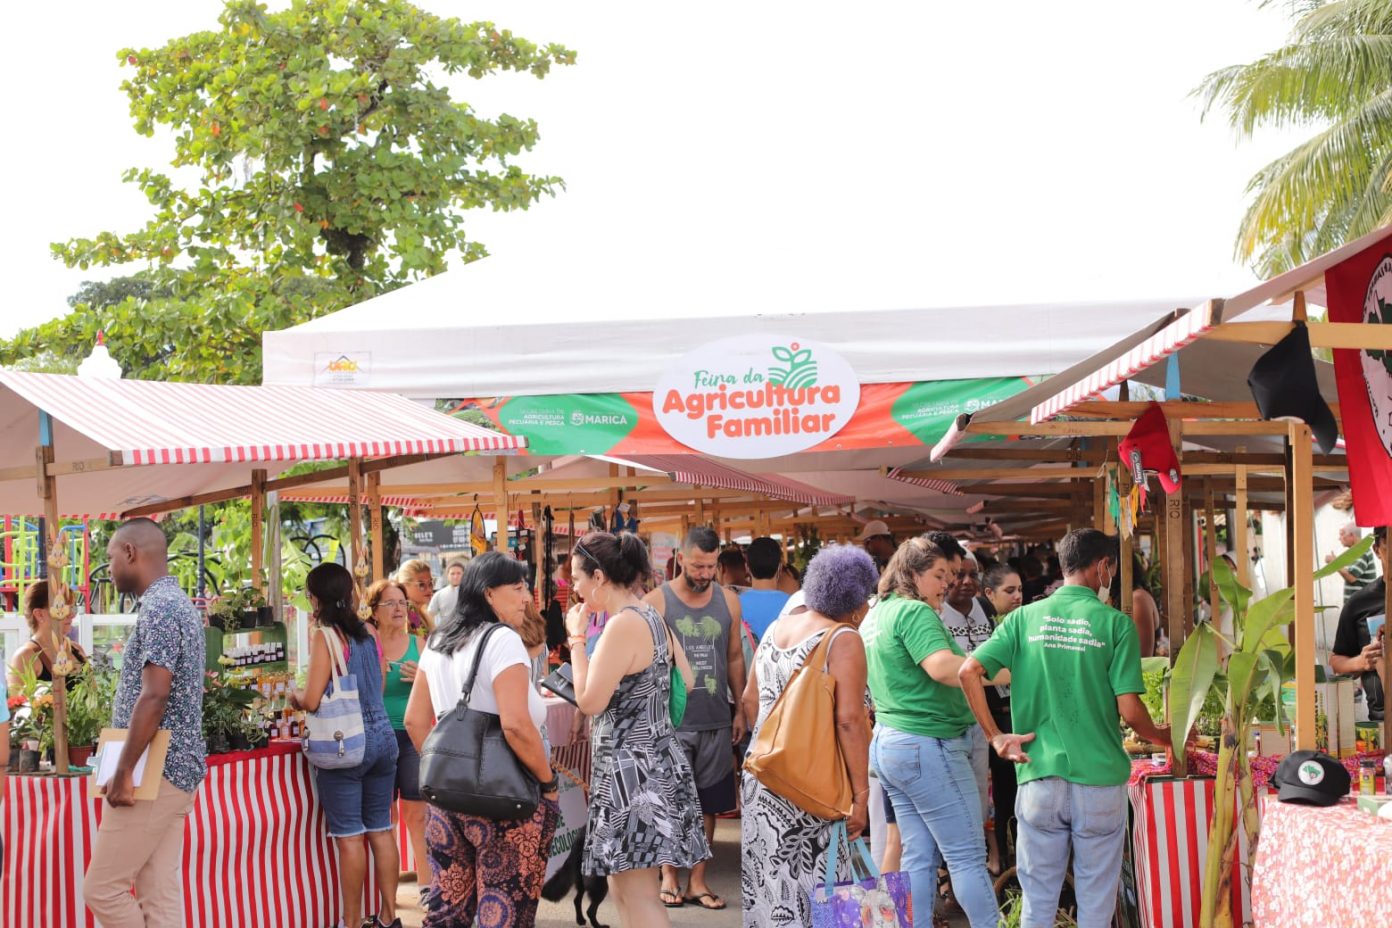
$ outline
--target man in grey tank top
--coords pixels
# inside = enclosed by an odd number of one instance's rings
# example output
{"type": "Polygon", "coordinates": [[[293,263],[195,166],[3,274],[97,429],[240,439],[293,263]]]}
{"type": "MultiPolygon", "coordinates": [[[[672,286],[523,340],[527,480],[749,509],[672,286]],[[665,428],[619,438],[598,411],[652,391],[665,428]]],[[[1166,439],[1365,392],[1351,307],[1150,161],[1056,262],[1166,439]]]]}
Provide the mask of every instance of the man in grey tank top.
{"type": "MultiPolygon", "coordinates": [[[[708,843],[713,847],[716,815],[736,808],[734,745],[744,737],[746,725],[738,696],[744,691],[746,671],[741,640],[742,618],[737,595],[714,582],[718,562],[719,536],[707,526],[691,528],[678,555],[682,575],[648,594],[644,600],[659,612],[685,651],[695,677],[695,688],[689,693],[684,718],[676,733],[690,761],[700,800],[708,843]]],[[[724,909],[727,903],[706,884],[706,860],[692,868],[685,892],[681,892],[676,868],[662,867],[661,900],[671,908],[689,902],[711,909],[724,909]]]]}

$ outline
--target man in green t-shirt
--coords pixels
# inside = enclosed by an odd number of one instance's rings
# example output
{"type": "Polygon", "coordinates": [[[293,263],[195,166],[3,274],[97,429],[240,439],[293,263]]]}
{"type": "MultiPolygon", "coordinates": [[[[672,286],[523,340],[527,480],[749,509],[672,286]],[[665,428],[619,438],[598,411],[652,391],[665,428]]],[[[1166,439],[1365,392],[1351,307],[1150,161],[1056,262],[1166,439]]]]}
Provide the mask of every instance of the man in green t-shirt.
{"type": "Polygon", "coordinates": [[[1118,561],[1117,539],[1094,529],[1080,529],[1067,534],[1057,549],[1065,575],[1064,586],[1046,599],[1016,609],[963,664],[959,676],[967,700],[997,755],[1017,763],[1018,870],[1024,898],[1023,926],[1053,926],[1071,843],[1079,928],[1110,926],[1115,908],[1126,822],[1126,790],[1131,765],[1122,745],[1119,717],[1148,742],[1169,745],[1169,728],[1155,725],[1138,695],[1144,691],[1135,625],[1128,616],[1104,604],[1098,594],[1106,595],[1118,561]],[[1013,734],[1000,732],[987,705],[983,680],[1009,668],[1011,678],[1013,734]]]}

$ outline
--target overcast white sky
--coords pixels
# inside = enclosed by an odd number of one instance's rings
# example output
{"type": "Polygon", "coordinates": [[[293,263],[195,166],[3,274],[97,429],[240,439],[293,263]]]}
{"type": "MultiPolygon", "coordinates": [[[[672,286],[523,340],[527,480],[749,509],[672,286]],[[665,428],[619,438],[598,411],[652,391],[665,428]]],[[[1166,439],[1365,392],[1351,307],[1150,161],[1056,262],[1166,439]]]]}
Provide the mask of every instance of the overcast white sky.
{"type": "MultiPolygon", "coordinates": [[[[1218,66],[1248,60],[1282,43],[1290,26],[1280,9],[1260,9],[1254,0],[1174,0],[1166,4],[1016,0],[992,3],[874,2],[832,4],[714,0],[704,3],[416,0],[434,13],[496,22],[536,41],[560,41],[579,51],[579,63],[541,81],[521,76],[458,83],[457,95],[489,114],[505,111],[539,119],[543,140],[526,165],[567,179],[568,192],[521,215],[477,215],[472,228],[495,254],[535,253],[551,273],[671,284],[674,274],[753,281],[808,272],[867,282],[867,303],[889,299],[926,306],[1231,294],[1253,280],[1231,257],[1248,177],[1295,139],[1271,135],[1242,145],[1220,119],[1202,123],[1189,91],[1218,66]]],[[[217,25],[216,0],[143,0],[133,3],[21,4],[9,9],[7,141],[2,155],[8,200],[0,247],[7,297],[0,305],[0,337],[66,311],[64,300],[84,279],[132,271],[70,272],[49,257],[49,242],[142,225],[148,204],[119,178],[124,167],[167,163],[170,146],[132,131],[115,53],[217,25]]]]}

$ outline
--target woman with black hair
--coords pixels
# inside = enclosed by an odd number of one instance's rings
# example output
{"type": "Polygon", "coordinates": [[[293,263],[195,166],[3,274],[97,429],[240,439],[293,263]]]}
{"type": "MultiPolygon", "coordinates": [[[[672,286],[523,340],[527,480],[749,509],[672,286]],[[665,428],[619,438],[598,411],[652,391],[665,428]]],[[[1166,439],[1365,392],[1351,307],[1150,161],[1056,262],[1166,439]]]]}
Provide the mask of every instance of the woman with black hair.
{"type": "Polygon", "coordinates": [[[357,767],[342,769],[315,769],[314,773],[330,836],[334,838],[338,857],[342,916],[338,925],[356,928],[362,924],[362,897],[367,865],[363,835],[371,847],[381,907],[370,924],[384,928],[400,928],[394,911],[400,864],[391,818],[398,749],[383,700],[383,683],[376,642],[357,613],[356,591],[351,573],[338,563],[323,563],[310,571],[305,581],[315,625],[310,636],[310,658],[306,687],[292,695],[293,704],[309,712],[317,710],[331,682],[334,659],[329,647],[339,649],[349,674],[355,674],[366,739],[364,759],[357,767]]]}
{"type": "MultiPolygon", "coordinates": [[[[1147,573],[1144,562],[1139,553],[1132,551],[1132,583],[1130,615],[1136,627],[1140,646],[1140,657],[1146,658],[1154,655],[1160,624],[1160,618],[1157,603],[1147,583],[1147,573]]],[[[1109,605],[1124,611],[1120,569],[1118,569],[1109,588],[1109,605]]]]}
{"type": "Polygon", "coordinates": [[[505,626],[487,637],[469,700],[472,709],[498,715],[508,745],[541,786],[542,800],[528,819],[498,820],[430,807],[425,839],[434,875],[423,924],[428,928],[468,928],[478,921],[479,925],[533,927],[552,840],[559,819],[558,782],[542,743],[541,730],[547,714],[543,700],[531,680],[531,662],[522,639],[513,626],[523,624],[531,595],[526,584],[528,565],[500,552],[488,552],[470,561],[459,586],[456,610],[442,619],[419,663],[405,717],[405,728],[419,752],[436,719],[454,708],[458,702],[486,630],[500,622],[505,626]]]}
{"type": "Polygon", "coordinates": [[[665,865],[686,869],[710,857],[693,772],[676,734],[670,714],[671,670],[674,662],[688,691],[695,681],[683,652],[654,608],[642,601],[637,590],[652,571],[647,549],[637,535],[590,532],[571,549],[575,589],[589,605],[610,615],[591,659],[585,653],[584,617],[573,614],[568,620],[575,691],[580,712],[593,716],[591,799],[582,869],[586,875],[608,877],[625,928],[671,925],[659,895],[659,867],[665,865]]]}

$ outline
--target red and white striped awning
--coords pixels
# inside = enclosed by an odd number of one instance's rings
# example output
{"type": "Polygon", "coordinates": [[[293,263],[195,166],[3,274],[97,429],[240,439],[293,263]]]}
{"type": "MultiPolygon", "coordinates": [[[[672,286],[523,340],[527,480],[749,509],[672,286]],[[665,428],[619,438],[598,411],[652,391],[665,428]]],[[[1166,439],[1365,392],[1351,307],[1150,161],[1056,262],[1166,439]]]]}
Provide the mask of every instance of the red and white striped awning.
{"type": "Polygon", "coordinates": [[[88,378],[0,370],[0,386],[112,451],[120,452],[126,465],[316,460],[515,449],[525,446],[525,440],[446,416],[418,403],[390,394],[279,386],[238,386],[88,378]]]}
{"type": "Polygon", "coordinates": [[[1164,328],[1054,396],[1035,406],[1031,412],[1031,423],[1036,424],[1057,416],[1073,406],[1095,396],[1188,345],[1213,327],[1213,304],[1205,301],[1164,328]]]}
{"type": "Polygon", "coordinates": [[[773,474],[751,474],[718,462],[695,455],[638,455],[625,458],[637,464],[663,471],[679,483],[749,492],[780,500],[799,503],[805,506],[832,507],[854,504],[854,497],[827,492],[799,481],[773,474]]]}
{"type": "Polygon", "coordinates": [[[117,514],[141,507],[176,503],[189,497],[248,485],[253,465],[273,477],[297,461],[481,451],[503,452],[526,445],[523,439],[496,433],[395,395],[310,388],[229,386],[86,378],[0,370],[0,513],[42,513],[34,469],[42,412],[52,420],[59,511],[77,514],[117,514]]]}
{"type": "Polygon", "coordinates": [[[905,476],[906,468],[898,467],[891,470],[885,476],[889,479],[913,486],[950,495],[963,495],[957,485],[950,481],[927,478],[905,476]]]}

